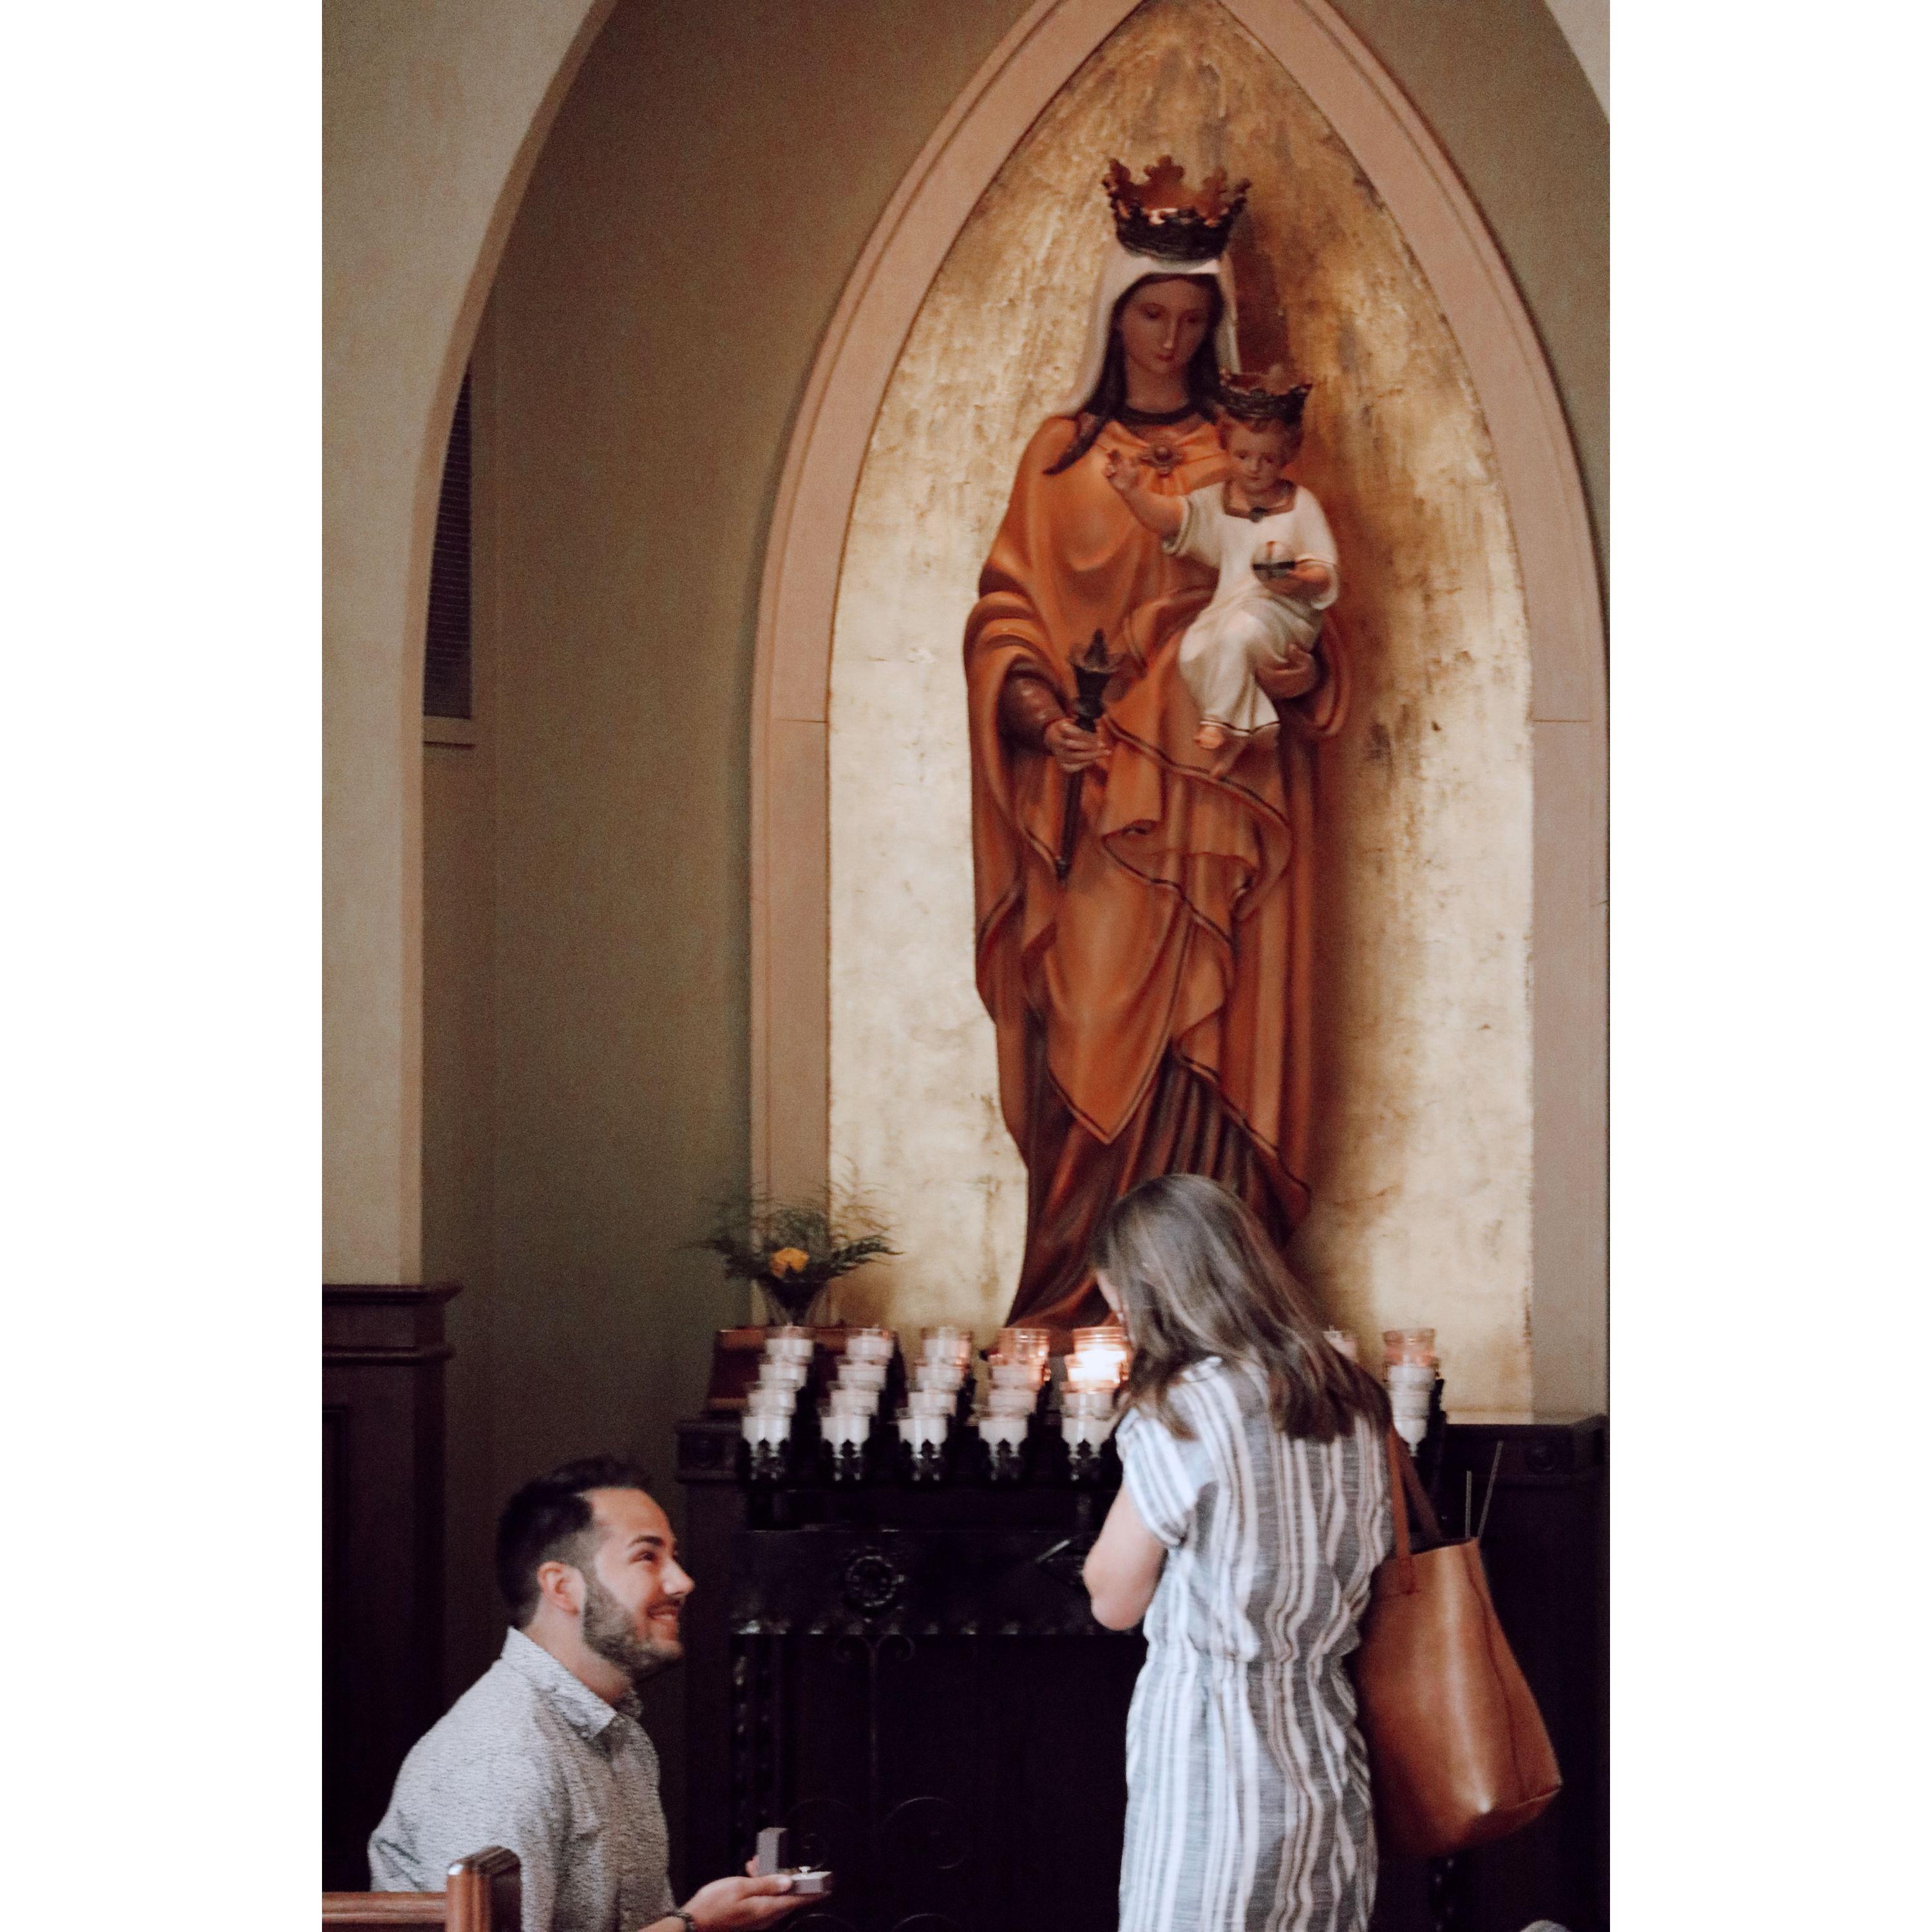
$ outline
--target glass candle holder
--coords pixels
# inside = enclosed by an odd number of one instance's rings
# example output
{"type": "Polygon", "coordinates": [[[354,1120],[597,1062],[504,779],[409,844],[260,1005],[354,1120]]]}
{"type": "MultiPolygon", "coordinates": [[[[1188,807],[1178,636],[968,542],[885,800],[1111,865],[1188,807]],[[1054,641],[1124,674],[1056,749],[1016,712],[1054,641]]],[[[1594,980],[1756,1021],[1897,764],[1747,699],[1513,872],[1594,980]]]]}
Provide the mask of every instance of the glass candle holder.
{"type": "Polygon", "coordinates": [[[1099,1418],[1062,1414],[1059,1424],[1062,1437],[1070,1450],[1082,1446],[1096,1450],[1106,1442],[1114,1425],[1112,1417],[1099,1418]]]}
{"type": "Polygon", "coordinates": [[[943,1390],[915,1388],[909,1392],[907,1400],[907,1412],[915,1415],[946,1416],[952,1414],[956,1404],[954,1392],[943,1390]]]}
{"type": "Polygon", "coordinates": [[[781,1444],[789,1442],[791,1428],[790,1416],[760,1414],[748,1412],[741,1419],[741,1433],[745,1442],[756,1446],[760,1444],[781,1444]]]}
{"type": "Polygon", "coordinates": [[[1359,1342],[1353,1332],[1332,1328],[1324,1330],[1324,1336],[1331,1346],[1350,1361],[1360,1364],[1359,1342]]]}
{"type": "Polygon", "coordinates": [[[1017,1450],[1024,1445],[1028,1433],[1028,1418],[1022,1416],[982,1412],[974,1416],[974,1425],[989,1449],[1003,1444],[1017,1450]]]}
{"type": "Polygon", "coordinates": [[[796,1391],[790,1388],[763,1386],[750,1390],[746,1398],[747,1412],[790,1415],[796,1411],[797,1400],[796,1391]]]}
{"type": "Polygon", "coordinates": [[[845,1340],[844,1359],[848,1361],[873,1362],[883,1364],[890,1364],[896,1349],[896,1341],[892,1330],[874,1326],[848,1330],[845,1340]]]}
{"type": "Polygon", "coordinates": [[[1426,1401],[1428,1392],[1437,1378],[1438,1370],[1433,1364],[1404,1360],[1389,1364],[1384,1371],[1385,1384],[1392,1392],[1400,1388],[1420,1389],[1426,1401]]]}
{"type": "Polygon", "coordinates": [[[1049,1354],[1051,1334],[1046,1329],[1016,1327],[1003,1328],[998,1332],[994,1352],[1010,1359],[1039,1362],[1043,1368],[1049,1354]]]}
{"type": "Polygon", "coordinates": [[[1114,1395],[1112,1389],[1080,1390],[1070,1387],[1060,1392],[1060,1412],[1064,1415],[1092,1418],[1111,1416],[1114,1413],[1114,1395]]]}
{"type": "Polygon", "coordinates": [[[881,1402],[881,1393],[879,1390],[835,1385],[827,1390],[822,1408],[830,1412],[872,1417],[877,1414],[881,1402]]]}
{"type": "Polygon", "coordinates": [[[848,1359],[841,1364],[836,1377],[838,1386],[883,1389],[887,1378],[888,1367],[886,1363],[872,1361],[854,1361],[848,1359]]]}
{"type": "Polygon", "coordinates": [[[896,1423],[902,1441],[916,1451],[928,1445],[938,1449],[944,1447],[950,1420],[950,1416],[901,1414],[896,1423]]]}
{"type": "Polygon", "coordinates": [[[767,1358],[795,1360],[809,1363],[815,1343],[810,1329],[791,1324],[767,1329],[764,1344],[764,1354],[767,1358]]]}
{"type": "Polygon", "coordinates": [[[994,1387],[986,1390],[982,1406],[983,1411],[989,1414],[1030,1416],[1036,1406],[1036,1391],[1029,1388],[994,1387]]]}
{"type": "Polygon", "coordinates": [[[1010,1388],[1037,1390],[1042,1380],[1041,1368],[1029,1362],[995,1358],[989,1364],[990,1383],[994,1388],[1010,1388]]]}
{"type": "Polygon", "coordinates": [[[828,1406],[820,1408],[820,1427],[822,1438],[836,1450],[847,1445],[862,1448],[869,1438],[874,1419],[870,1413],[853,1413],[836,1410],[828,1406]]]}
{"type": "Polygon", "coordinates": [[[804,1385],[808,1379],[810,1371],[808,1363],[784,1359],[768,1359],[760,1362],[758,1381],[760,1386],[796,1389],[804,1385]]]}
{"type": "Polygon", "coordinates": [[[1065,1378],[1067,1386],[1083,1388],[1112,1388],[1118,1385],[1125,1368],[1125,1357],[1124,1352],[1096,1347],[1088,1347],[1065,1358],[1065,1378]]]}
{"type": "Polygon", "coordinates": [[[971,1330],[954,1324],[944,1324],[926,1326],[921,1331],[922,1354],[926,1359],[969,1359],[974,1344],[971,1330]]]}
{"type": "Polygon", "coordinates": [[[912,1370],[910,1382],[912,1388],[940,1390],[956,1394],[964,1380],[965,1370],[964,1364],[922,1362],[912,1370]]]}
{"type": "Polygon", "coordinates": [[[1423,1363],[1433,1366],[1436,1362],[1435,1330],[1432,1328],[1393,1328],[1382,1331],[1384,1366],[1400,1362],[1423,1363]]]}

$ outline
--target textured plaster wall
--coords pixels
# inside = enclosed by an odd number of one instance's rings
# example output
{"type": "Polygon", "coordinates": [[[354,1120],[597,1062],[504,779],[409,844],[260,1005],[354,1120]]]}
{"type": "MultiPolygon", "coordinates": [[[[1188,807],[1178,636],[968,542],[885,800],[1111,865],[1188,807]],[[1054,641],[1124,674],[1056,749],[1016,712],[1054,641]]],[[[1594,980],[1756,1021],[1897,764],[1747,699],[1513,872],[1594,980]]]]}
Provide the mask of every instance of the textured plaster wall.
{"type": "Polygon", "coordinates": [[[1162,152],[1255,178],[1237,266],[1245,362],[1286,358],[1316,386],[1302,472],[1336,528],[1358,682],[1350,727],[1322,756],[1320,1102],[1312,1177],[1318,1205],[1297,1241],[1297,1261],[1340,1319],[1366,1330],[1400,1319],[1435,1322],[1462,1402],[1507,1408],[1528,1402],[1530,780],[1527,638],[1514,549],[1481,421],[1452,338],[1390,220],[1305,95],[1213,0],[1149,0],[1062,90],[985,196],[927,297],[875,426],[848,534],[836,622],[831,716],[832,1154],[892,1206],[906,1253],[856,1279],[844,1306],[908,1323],[945,1314],[992,1326],[1010,1300],[1024,1224],[1024,1174],[999,1119],[990,1028],[975,994],[960,630],[1024,440],[1070,377],[1107,219],[1095,184],[1112,154],[1141,164],[1162,152]]]}

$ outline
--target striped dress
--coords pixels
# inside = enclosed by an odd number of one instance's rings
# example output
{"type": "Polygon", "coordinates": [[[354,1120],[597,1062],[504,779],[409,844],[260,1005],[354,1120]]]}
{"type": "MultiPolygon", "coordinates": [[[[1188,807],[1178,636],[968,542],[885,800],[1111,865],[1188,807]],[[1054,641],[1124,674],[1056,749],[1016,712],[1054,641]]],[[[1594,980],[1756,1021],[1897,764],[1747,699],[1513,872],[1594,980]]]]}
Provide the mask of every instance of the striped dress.
{"type": "Polygon", "coordinates": [[[1185,1372],[1171,1393],[1196,1438],[1179,1440],[1150,1413],[1130,1410],[1116,1432],[1126,1487],[1144,1520],[1170,1552],[1144,1624],[1148,1651],[1130,1712],[1127,1746],[1128,1806],[1120,1888],[1120,1932],[1365,1932],[1377,1874],[1367,1771],[1345,1658],[1355,1648],[1372,1574],[1393,1541],[1386,1462],[1381,1438],[1368,1420],[1326,1445],[1282,1437],[1270,1423],[1262,1373],[1211,1358],[1185,1372]]]}

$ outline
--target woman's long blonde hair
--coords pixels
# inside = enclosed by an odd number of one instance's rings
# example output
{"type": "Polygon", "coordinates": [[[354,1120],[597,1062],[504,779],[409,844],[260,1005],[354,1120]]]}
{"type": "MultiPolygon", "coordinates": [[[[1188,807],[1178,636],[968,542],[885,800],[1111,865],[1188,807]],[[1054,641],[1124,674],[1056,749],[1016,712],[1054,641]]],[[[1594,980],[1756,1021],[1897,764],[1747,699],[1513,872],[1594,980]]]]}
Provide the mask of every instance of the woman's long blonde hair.
{"type": "Polygon", "coordinates": [[[1148,1407],[1177,1436],[1194,1433],[1172,1402],[1171,1386],[1188,1367],[1209,1356],[1255,1366],[1267,1376],[1271,1418],[1285,1435],[1328,1442],[1366,1415],[1384,1430],[1390,1424],[1388,1398],[1378,1382],[1330,1344],[1306,1293],[1274,1252],[1256,1217],[1233,1194],[1202,1176],[1175,1174],[1144,1180],[1114,1205],[1102,1220],[1093,1244],[1091,1264],[1118,1296],[1134,1353],[1126,1386],[1126,1402],[1148,1407]]]}

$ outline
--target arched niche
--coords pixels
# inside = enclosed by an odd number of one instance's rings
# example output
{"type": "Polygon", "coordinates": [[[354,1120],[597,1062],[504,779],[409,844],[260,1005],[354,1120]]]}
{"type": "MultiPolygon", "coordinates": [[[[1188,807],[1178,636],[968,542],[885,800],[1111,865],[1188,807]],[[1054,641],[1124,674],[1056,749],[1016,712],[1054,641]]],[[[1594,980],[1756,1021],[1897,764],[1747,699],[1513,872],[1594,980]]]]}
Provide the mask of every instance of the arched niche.
{"type": "Polygon", "coordinates": [[[992,1106],[990,1032],[972,997],[963,748],[957,658],[960,625],[1021,444],[1066,373],[1101,226],[1094,154],[1177,154],[1258,176],[1244,267],[1244,348],[1286,352],[1323,386],[1306,473],[1336,517],[1369,673],[1350,731],[1324,757],[1324,1093],[1312,1214],[1296,1258],[1339,1315],[1363,1329],[1400,1318],[1436,1321],[1466,1403],[1513,1411],[1600,1402],[1604,1298],[1603,652],[1598,595],[1580,481],[1547,370],[1506,269],[1444,156],[1373,59],[1321,0],[1048,0],[1025,17],[964,93],[899,188],[850,282],[814,369],[780,485],[761,596],[752,753],[754,1179],[781,1192],[818,1184],[840,1156],[883,1193],[904,1229],[906,1256],[851,1290],[853,1303],[912,1322],[945,1310],[986,1324],[1010,1289],[1018,1234],[1018,1166],[992,1106]]]}

